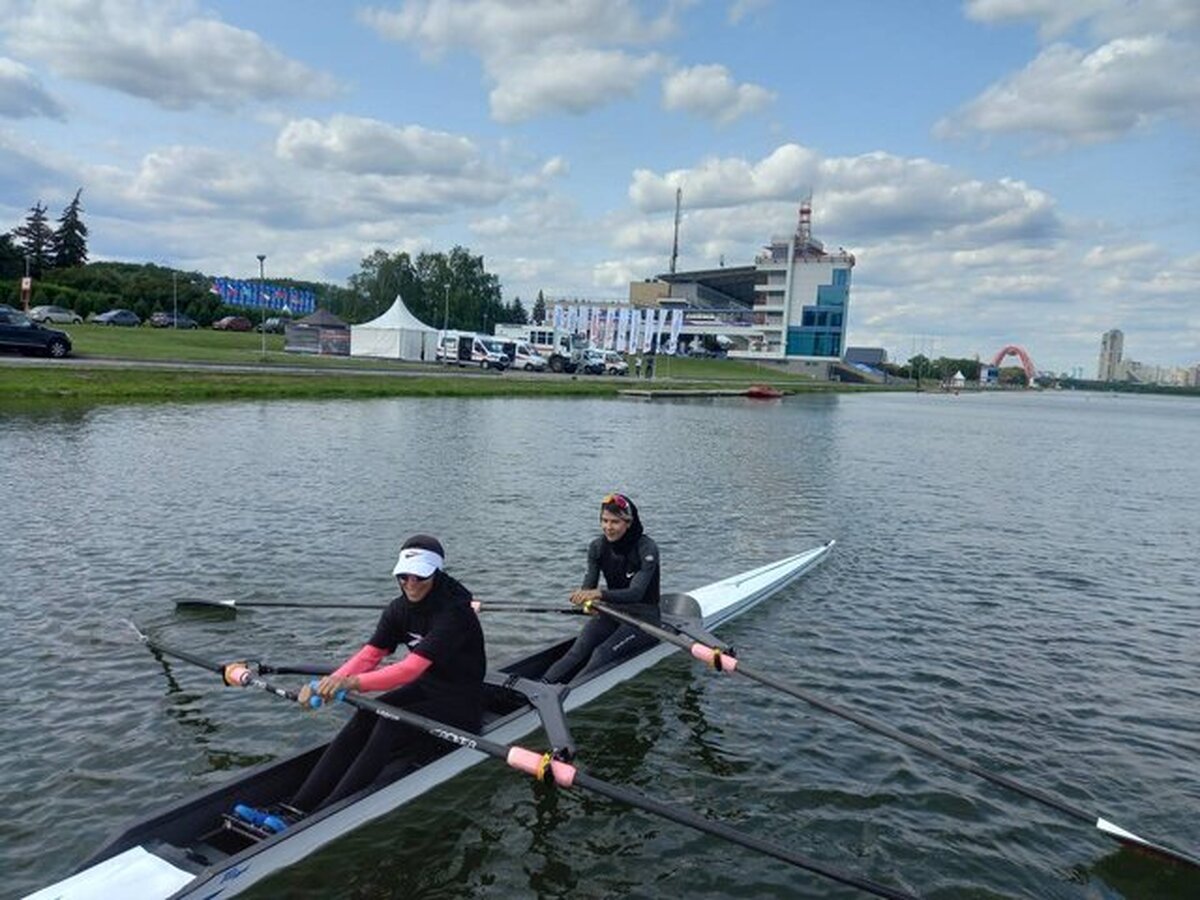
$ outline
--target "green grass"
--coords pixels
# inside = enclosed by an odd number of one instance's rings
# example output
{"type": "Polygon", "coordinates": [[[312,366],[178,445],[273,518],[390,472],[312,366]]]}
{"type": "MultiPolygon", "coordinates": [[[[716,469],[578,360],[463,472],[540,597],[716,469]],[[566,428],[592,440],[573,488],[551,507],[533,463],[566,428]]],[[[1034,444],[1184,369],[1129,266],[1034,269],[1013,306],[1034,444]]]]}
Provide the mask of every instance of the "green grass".
{"type": "Polygon", "coordinates": [[[615,396],[621,385],[602,379],[519,379],[500,376],[465,378],[452,375],[401,377],[386,375],[321,373],[305,374],[277,373],[236,373],[183,370],[73,368],[68,364],[0,368],[0,408],[42,406],[49,402],[70,403],[132,403],[136,402],[259,399],[368,398],[400,396],[615,396]]]}
{"type": "Polygon", "coordinates": [[[665,358],[658,360],[655,379],[497,375],[480,376],[477,370],[445,369],[427,364],[364,358],[324,357],[284,352],[282,335],[267,335],[264,357],[259,334],[214,331],[107,327],[89,324],[66,327],[74,344],[75,358],[46,364],[0,366],[0,409],[32,408],[59,405],[254,399],[364,398],[402,396],[616,396],[621,389],[732,389],[763,382],[787,391],[854,390],[858,387],[832,385],[765,364],[732,360],[665,358]],[[119,360],[179,363],[179,369],[88,366],[90,360],[119,360]],[[203,368],[203,364],[261,366],[260,372],[224,372],[203,368]],[[270,371],[282,367],[307,370],[303,372],[270,371]]]}

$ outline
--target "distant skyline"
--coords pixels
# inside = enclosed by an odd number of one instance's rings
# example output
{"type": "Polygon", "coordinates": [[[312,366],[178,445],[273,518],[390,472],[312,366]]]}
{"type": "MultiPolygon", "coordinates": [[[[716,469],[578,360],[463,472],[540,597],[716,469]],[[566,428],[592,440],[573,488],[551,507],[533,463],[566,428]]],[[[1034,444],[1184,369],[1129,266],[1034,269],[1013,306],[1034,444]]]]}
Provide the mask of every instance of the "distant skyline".
{"type": "Polygon", "coordinates": [[[679,268],[748,264],[770,237],[792,232],[800,200],[812,192],[815,237],[856,253],[848,344],[884,347],[901,361],[913,352],[987,358],[1009,343],[1022,345],[1041,369],[1095,371],[1102,333],[1123,330],[1126,355],[1163,366],[1200,363],[1200,76],[1200,5],[1193,0],[997,0],[813,3],[802,0],[415,0],[388,3],[162,0],[0,0],[0,231],[12,230],[38,200],[56,217],[80,186],[92,258],[156,263],[238,278],[257,276],[257,253],[265,253],[267,275],[344,283],[370,251],[472,249],[528,309],[536,294],[625,300],[629,283],[667,270],[676,186],[683,189],[679,268]]]}

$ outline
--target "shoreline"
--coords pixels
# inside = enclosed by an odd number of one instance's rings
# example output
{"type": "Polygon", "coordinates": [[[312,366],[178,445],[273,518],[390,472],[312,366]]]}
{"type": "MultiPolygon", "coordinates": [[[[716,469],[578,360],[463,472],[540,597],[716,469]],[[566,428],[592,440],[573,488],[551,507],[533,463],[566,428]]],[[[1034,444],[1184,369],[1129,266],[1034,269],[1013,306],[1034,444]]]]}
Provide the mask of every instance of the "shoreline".
{"type": "Polygon", "coordinates": [[[662,377],[648,380],[614,376],[556,375],[545,373],[454,371],[421,364],[402,368],[340,368],[304,365],[302,360],[290,364],[177,360],[137,360],[107,357],[74,357],[64,360],[0,357],[0,409],[8,410],[33,407],[263,399],[373,399],[385,397],[619,397],[623,389],[652,386],[656,392],[734,389],[765,382],[788,393],[840,393],[895,390],[871,386],[806,381],[790,377],[749,377],[682,379],[662,377]]]}

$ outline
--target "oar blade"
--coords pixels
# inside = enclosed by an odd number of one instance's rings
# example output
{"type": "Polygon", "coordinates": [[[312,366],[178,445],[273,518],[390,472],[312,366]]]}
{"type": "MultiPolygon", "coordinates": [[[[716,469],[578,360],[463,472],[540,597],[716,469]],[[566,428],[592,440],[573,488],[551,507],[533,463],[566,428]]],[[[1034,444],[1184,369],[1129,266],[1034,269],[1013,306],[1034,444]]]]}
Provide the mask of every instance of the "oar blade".
{"type": "Polygon", "coordinates": [[[1194,857],[1177,850],[1153,843],[1117,825],[1102,818],[1098,818],[1096,822],[1096,828],[1114,838],[1122,844],[1137,851],[1173,862],[1186,865],[1200,869],[1200,858],[1194,857]]]}
{"type": "Polygon", "coordinates": [[[177,608],[218,608],[223,609],[236,610],[236,602],[231,599],[195,598],[188,598],[175,601],[177,608]]]}

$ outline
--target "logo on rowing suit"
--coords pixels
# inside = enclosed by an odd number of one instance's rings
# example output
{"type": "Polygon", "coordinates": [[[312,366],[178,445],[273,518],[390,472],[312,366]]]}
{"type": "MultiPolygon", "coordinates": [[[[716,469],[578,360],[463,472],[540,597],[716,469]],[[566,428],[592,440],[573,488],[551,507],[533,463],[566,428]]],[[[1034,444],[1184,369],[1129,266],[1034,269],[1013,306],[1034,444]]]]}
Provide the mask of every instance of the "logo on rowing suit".
{"type": "Polygon", "coordinates": [[[638,573],[634,572],[627,572],[625,577],[627,578],[625,579],[631,579],[638,573]]]}
{"type": "Polygon", "coordinates": [[[405,641],[406,645],[410,647],[418,643],[423,639],[423,635],[421,634],[409,631],[408,634],[409,635],[408,640],[405,641]]]}
{"type": "Polygon", "coordinates": [[[644,558],[646,562],[653,562],[655,558],[653,555],[648,555],[644,558]]]}
{"type": "Polygon", "coordinates": [[[238,877],[248,871],[248,866],[240,868],[236,866],[233,866],[224,873],[221,879],[221,883],[224,883],[238,877]]]}
{"type": "Polygon", "coordinates": [[[431,734],[455,744],[465,747],[473,749],[477,746],[476,741],[472,739],[453,732],[446,731],[442,729],[436,728],[431,730],[431,734]]]}

